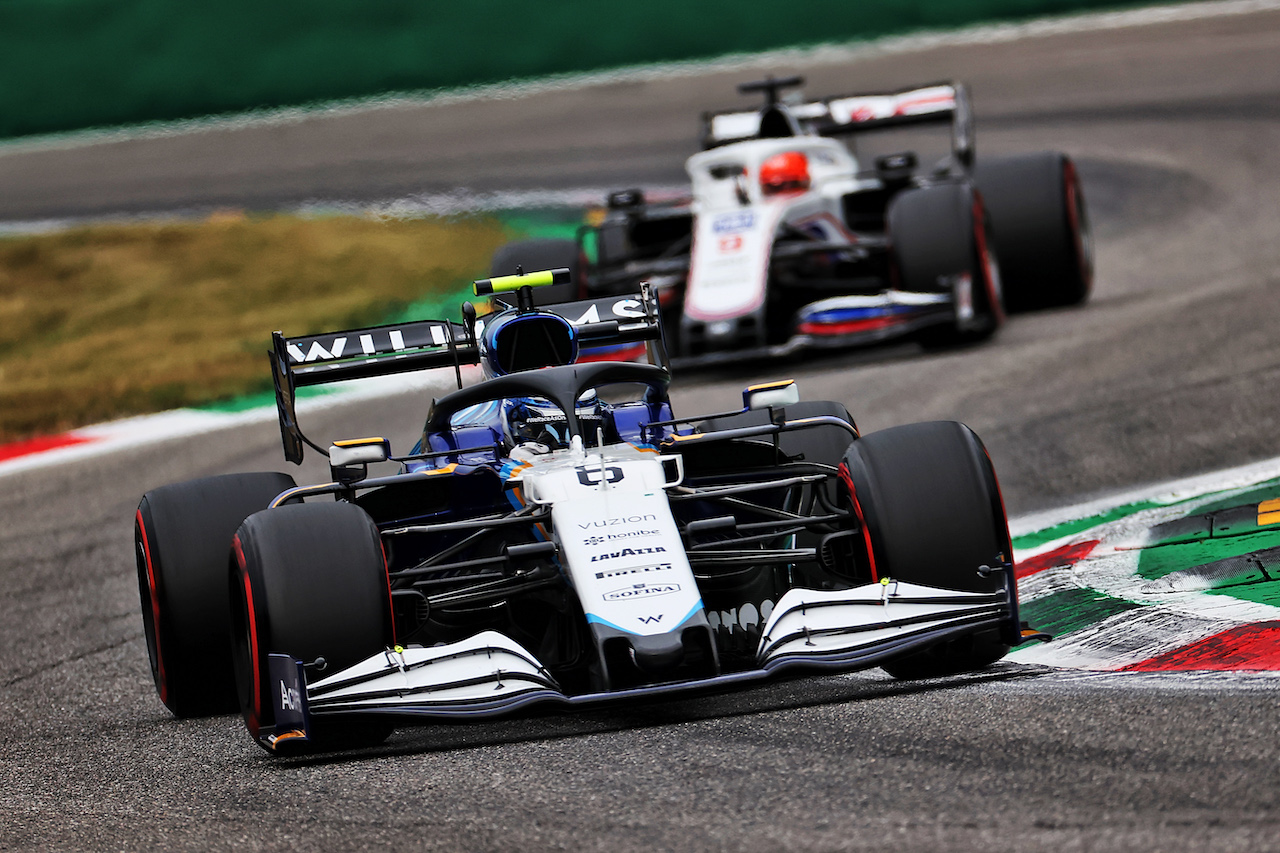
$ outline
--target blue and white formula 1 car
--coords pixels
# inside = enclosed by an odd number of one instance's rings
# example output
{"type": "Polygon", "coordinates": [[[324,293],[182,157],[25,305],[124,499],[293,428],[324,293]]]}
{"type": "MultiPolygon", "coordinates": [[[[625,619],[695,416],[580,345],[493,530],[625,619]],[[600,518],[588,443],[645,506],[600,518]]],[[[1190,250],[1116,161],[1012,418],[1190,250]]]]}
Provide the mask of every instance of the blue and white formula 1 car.
{"type": "Polygon", "coordinates": [[[492,260],[495,275],[546,262],[581,268],[590,293],[630,292],[646,279],[658,290],[677,363],[737,362],[746,354],[778,356],[810,348],[843,347],[911,336],[935,347],[987,339],[1002,324],[1005,312],[1077,304],[1088,298],[1093,276],[1092,244],[1083,195],[1073,161],[1059,152],[976,159],[972,114],[964,85],[946,82],[901,92],[788,101],[779,92],[803,83],[799,77],[742,84],[741,92],[764,92],[767,101],[760,110],[709,113],[704,116],[703,150],[686,161],[692,197],[672,203],[647,203],[641,189],[612,193],[601,224],[581,233],[579,242],[594,249],[594,262],[571,241],[525,241],[502,247],[492,260]],[[912,150],[897,150],[864,162],[859,151],[888,132],[941,123],[951,128],[950,152],[939,163],[926,167],[912,150]]]}
{"type": "Polygon", "coordinates": [[[534,309],[531,286],[566,281],[568,269],[476,283],[480,292],[515,291],[514,305],[478,319],[468,302],[461,322],[425,321],[299,338],[275,335],[271,356],[286,460],[300,462],[306,445],[328,454],[332,481],[301,487],[281,473],[231,474],[160,487],[143,496],[136,517],[137,568],[148,651],[160,698],[179,718],[240,708],[254,741],[276,752],[373,744],[407,722],[491,717],[538,704],[580,707],[729,688],[800,670],[850,670],[879,666],[906,679],[980,669],[1022,641],[1006,518],[991,462],[976,435],[959,422],[920,423],[860,436],[844,405],[802,401],[789,381],[748,388],[743,410],[681,419],[671,412],[657,301],[648,287],[633,295],[534,309]],[[434,400],[417,447],[398,457],[381,437],[313,444],[299,429],[293,403],[297,386],[478,362],[486,378],[434,400]],[[575,362],[580,346],[639,342],[647,346],[653,363],[575,362]],[[389,476],[369,473],[379,462],[398,466],[389,476]]]}

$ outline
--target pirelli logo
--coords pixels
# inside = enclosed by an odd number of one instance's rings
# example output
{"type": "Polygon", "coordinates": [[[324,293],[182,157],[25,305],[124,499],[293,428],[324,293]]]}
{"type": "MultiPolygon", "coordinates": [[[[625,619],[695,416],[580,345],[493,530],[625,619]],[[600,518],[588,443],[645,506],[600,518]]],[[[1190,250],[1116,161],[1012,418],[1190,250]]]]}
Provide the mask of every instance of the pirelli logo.
{"type": "Polygon", "coordinates": [[[595,577],[600,580],[647,574],[649,573],[672,570],[672,563],[661,563],[647,566],[625,568],[621,568],[616,570],[600,572],[595,573],[595,577]]]}

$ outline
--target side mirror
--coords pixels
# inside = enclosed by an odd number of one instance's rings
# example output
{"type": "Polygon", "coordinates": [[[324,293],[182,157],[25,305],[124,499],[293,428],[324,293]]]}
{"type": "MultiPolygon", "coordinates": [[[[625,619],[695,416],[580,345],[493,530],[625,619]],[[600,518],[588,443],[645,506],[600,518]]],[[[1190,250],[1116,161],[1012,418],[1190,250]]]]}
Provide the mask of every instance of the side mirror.
{"type": "Polygon", "coordinates": [[[380,437],[366,438],[336,441],[329,447],[329,458],[331,475],[336,482],[351,484],[364,479],[367,475],[367,464],[386,461],[390,458],[390,441],[380,437]]]}
{"type": "Polygon", "coordinates": [[[743,391],[744,409],[763,409],[771,407],[782,407],[800,402],[799,390],[794,380],[788,380],[751,386],[743,391]]]}

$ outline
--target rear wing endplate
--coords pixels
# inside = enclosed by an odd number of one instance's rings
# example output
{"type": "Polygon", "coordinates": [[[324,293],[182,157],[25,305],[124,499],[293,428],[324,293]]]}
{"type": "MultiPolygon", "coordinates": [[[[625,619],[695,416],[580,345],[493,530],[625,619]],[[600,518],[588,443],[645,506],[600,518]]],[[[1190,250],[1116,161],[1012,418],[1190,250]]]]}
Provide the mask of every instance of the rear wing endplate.
{"type": "MultiPolygon", "coordinates": [[[[958,160],[967,166],[973,164],[974,134],[972,112],[967,87],[957,82],[947,82],[890,93],[837,96],[785,106],[804,130],[824,136],[849,134],[928,123],[950,123],[952,127],[952,149],[958,160]]],[[[724,111],[704,114],[704,146],[708,148],[759,137],[761,112],[724,111]]]]}

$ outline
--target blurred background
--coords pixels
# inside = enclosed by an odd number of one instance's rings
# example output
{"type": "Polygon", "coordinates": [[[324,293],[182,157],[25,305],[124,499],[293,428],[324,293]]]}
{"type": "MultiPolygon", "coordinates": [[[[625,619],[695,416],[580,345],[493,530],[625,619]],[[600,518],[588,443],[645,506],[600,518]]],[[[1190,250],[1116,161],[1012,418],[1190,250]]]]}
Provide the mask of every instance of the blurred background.
{"type": "Polygon", "coordinates": [[[795,8],[717,0],[604,5],[586,0],[533,3],[497,0],[452,4],[389,0],[360,3],[332,0],[201,4],[156,0],[4,0],[0,14],[0,138],[109,125],[178,119],[380,95],[389,92],[448,89],[506,81],[850,40],[999,20],[1013,20],[1077,10],[1141,5],[1089,0],[898,0],[859,4],[855,13],[841,0],[813,0],[795,8]]]}

